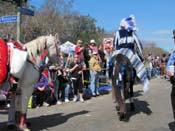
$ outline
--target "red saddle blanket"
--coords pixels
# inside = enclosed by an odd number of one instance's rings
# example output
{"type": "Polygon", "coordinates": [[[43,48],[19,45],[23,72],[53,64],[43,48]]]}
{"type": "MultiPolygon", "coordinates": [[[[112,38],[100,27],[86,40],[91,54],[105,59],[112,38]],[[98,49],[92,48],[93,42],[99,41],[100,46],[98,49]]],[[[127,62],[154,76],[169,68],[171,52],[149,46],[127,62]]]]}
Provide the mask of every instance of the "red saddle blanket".
{"type": "Polygon", "coordinates": [[[5,80],[7,73],[7,69],[8,55],[8,51],[7,46],[4,40],[0,39],[0,83],[1,83],[5,80]]]}

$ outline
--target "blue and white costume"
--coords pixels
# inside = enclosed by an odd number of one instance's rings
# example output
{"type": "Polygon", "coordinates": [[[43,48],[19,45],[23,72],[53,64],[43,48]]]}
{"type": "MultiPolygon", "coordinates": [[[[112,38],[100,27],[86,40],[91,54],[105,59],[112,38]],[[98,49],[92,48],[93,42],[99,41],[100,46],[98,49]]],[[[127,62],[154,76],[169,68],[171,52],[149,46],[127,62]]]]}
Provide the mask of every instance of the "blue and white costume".
{"type": "Polygon", "coordinates": [[[148,89],[148,86],[149,82],[147,77],[147,73],[143,63],[142,63],[141,59],[140,59],[143,54],[142,51],[142,47],[141,43],[136,34],[136,30],[137,30],[136,26],[135,17],[132,15],[127,18],[122,19],[120,25],[119,29],[116,31],[114,39],[113,48],[116,50],[113,52],[113,56],[121,54],[120,55],[126,56],[129,59],[131,64],[136,71],[136,74],[137,76],[140,80],[144,87],[143,86],[143,90],[145,93],[148,89]],[[138,52],[136,53],[135,49],[136,47],[138,48],[138,52]]]}

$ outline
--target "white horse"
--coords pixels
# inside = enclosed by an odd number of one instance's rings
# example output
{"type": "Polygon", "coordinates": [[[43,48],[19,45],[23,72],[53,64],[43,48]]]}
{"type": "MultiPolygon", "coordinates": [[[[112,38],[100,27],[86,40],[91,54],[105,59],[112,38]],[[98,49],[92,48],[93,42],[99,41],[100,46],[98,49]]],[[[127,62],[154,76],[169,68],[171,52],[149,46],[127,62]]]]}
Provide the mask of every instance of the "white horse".
{"type": "Polygon", "coordinates": [[[58,39],[58,35],[53,36],[51,35],[49,36],[41,36],[36,39],[29,42],[24,45],[27,49],[28,55],[28,60],[25,69],[21,78],[22,79],[19,79],[18,85],[15,97],[15,112],[16,124],[19,129],[25,131],[31,131],[27,128],[26,124],[26,120],[28,101],[30,96],[32,95],[34,86],[37,81],[38,81],[40,74],[39,68],[39,64],[42,62],[41,55],[47,56],[51,62],[56,62],[54,58],[57,56],[58,52],[58,50],[57,49],[59,40],[58,39]]]}

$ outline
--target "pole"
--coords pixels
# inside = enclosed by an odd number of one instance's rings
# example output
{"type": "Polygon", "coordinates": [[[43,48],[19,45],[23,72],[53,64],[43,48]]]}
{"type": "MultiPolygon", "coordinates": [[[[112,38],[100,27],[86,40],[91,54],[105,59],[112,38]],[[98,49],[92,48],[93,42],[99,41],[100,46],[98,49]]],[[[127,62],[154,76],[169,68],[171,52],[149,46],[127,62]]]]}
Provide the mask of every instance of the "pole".
{"type": "Polygon", "coordinates": [[[21,19],[20,6],[18,6],[17,17],[17,40],[20,41],[21,31],[21,19]]]}

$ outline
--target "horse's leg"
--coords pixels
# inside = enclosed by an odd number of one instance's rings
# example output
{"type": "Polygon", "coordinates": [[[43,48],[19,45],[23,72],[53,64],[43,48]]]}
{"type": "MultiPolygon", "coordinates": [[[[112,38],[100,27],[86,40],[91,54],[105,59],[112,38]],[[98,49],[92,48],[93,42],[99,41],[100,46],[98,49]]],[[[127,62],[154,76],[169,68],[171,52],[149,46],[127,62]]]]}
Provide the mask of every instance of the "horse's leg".
{"type": "Polygon", "coordinates": [[[135,111],[135,106],[133,96],[134,98],[133,85],[134,87],[134,82],[136,75],[134,70],[133,69],[131,73],[133,74],[131,74],[130,87],[130,93],[129,91],[130,99],[130,109],[131,111],[135,111]]]}
{"type": "Polygon", "coordinates": [[[16,106],[16,112],[15,116],[16,114],[16,119],[17,125],[20,130],[26,131],[30,131],[26,126],[26,122],[27,106],[29,98],[31,95],[33,90],[30,91],[26,89],[24,89],[20,92],[18,92],[18,94],[16,96],[16,104],[15,102],[16,106]]]}
{"type": "Polygon", "coordinates": [[[129,94],[130,96],[130,111],[135,111],[135,106],[133,96],[133,81],[131,81],[130,90],[129,94]]]}
{"type": "Polygon", "coordinates": [[[29,131],[29,129],[25,126],[27,126],[26,123],[27,112],[28,102],[29,99],[32,94],[33,90],[33,87],[30,87],[26,86],[29,88],[22,88],[21,93],[21,97],[19,103],[20,101],[20,107],[19,105],[20,109],[20,115],[18,116],[19,118],[19,128],[25,130],[25,131],[29,131]]]}
{"type": "Polygon", "coordinates": [[[11,93],[10,107],[8,113],[8,123],[7,124],[8,128],[11,128],[9,129],[14,128],[15,128],[16,124],[16,118],[15,111],[16,113],[15,106],[15,93],[13,93],[12,95],[11,93]]]}
{"type": "Polygon", "coordinates": [[[28,63],[27,63],[26,67],[21,79],[19,80],[18,85],[18,86],[20,90],[19,94],[17,95],[16,102],[16,108],[17,106],[16,110],[18,114],[19,113],[17,116],[19,130],[20,129],[24,131],[29,131],[29,129],[25,126],[27,126],[26,123],[26,118],[28,105],[28,101],[33,92],[34,85],[37,81],[39,78],[39,72],[35,70],[35,69],[32,64],[28,63]]]}
{"type": "Polygon", "coordinates": [[[130,76],[131,73],[130,68],[127,64],[125,70],[125,71],[123,79],[124,83],[124,93],[125,99],[128,99],[130,96],[129,97],[130,87],[131,74],[130,76]]]}
{"type": "MultiPolygon", "coordinates": [[[[123,85],[122,83],[122,87],[119,87],[119,85],[117,85],[117,82],[115,82],[116,86],[116,92],[115,93],[117,94],[115,94],[117,102],[118,102],[119,108],[119,113],[118,111],[119,115],[119,119],[122,120],[125,118],[126,110],[124,97],[123,93],[124,95],[123,90],[123,85]]],[[[115,77],[114,75],[115,81],[118,80],[119,76],[120,69],[121,65],[119,64],[116,65],[115,77]]],[[[121,82],[123,83],[123,81],[121,82]]]]}
{"type": "Polygon", "coordinates": [[[20,103],[21,99],[21,90],[19,89],[17,89],[15,99],[15,118],[17,125],[18,127],[19,125],[20,115],[21,113],[20,114],[21,110],[20,112],[21,106],[21,101],[20,103]]]}
{"type": "MultiPolygon", "coordinates": [[[[116,69],[117,63],[116,59],[114,57],[113,59],[113,66],[112,79],[112,98],[114,101],[114,103],[118,103],[117,100],[116,90],[117,86],[117,81],[116,81],[118,78],[118,74],[116,69]]],[[[117,107],[117,111],[119,111],[119,104],[117,107]]]]}

